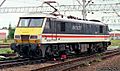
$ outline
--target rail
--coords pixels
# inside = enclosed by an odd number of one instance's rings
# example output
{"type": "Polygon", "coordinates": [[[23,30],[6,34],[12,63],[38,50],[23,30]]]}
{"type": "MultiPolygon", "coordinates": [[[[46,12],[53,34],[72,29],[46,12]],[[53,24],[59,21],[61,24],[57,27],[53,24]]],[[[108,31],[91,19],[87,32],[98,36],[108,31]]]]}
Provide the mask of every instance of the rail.
{"type": "MultiPolygon", "coordinates": [[[[90,55],[82,57],[75,58],[66,60],[65,62],[61,62],[61,61],[57,63],[54,63],[53,65],[53,61],[51,65],[37,68],[30,70],[33,71],[57,71],[55,70],[60,71],[71,71],[71,70],[76,68],[74,67],[78,67],[82,64],[87,61],[92,61],[96,59],[97,58],[96,54],[92,54],[94,55],[90,55]]],[[[1,60],[0,65],[0,69],[11,67],[21,66],[25,65],[29,65],[32,64],[32,65],[40,63],[41,65],[41,61],[43,64],[43,60],[39,59],[32,59],[34,60],[26,59],[21,59],[19,60],[5,61],[2,62],[1,60]]],[[[113,50],[102,53],[101,54],[102,59],[110,58],[111,57],[117,55],[119,55],[120,53],[119,49],[115,50],[113,50]]]]}
{"type": "Polygon", "coordinates": [[[10,44],[0,44],[0,48],[10,48],[10,44]]]}
{"type": "Polygon", "coordinates": [[[0,61],[0,69],[2,69],[6,68],[19,66],[26,65],[37,64],[42,62],[44,61],[39,59],[35,59],[23,58],[19,58],[17,59],[4,61],[0,61]]]}
{"type": "MultiPolygon", "coordinates": [[[[76,68],[74,67],[78,67],[86,61],[92,61],[96,59],[96,55],[89,55],[91,56],[82,57],[81,59],[81,57],[70,61],[64,62],[57,64],[53,65],[40,68],[32,70],[30,71],[56,71],[54,70],[61,71],[71,71],[71,70],[76,68]]],[[[120,51],[118,50],[113,51],[104,53],[101,54],[104,55],[100,57],[103,59],[105,59],[113,56],[118,55],[120,54],[120,51]]]]}

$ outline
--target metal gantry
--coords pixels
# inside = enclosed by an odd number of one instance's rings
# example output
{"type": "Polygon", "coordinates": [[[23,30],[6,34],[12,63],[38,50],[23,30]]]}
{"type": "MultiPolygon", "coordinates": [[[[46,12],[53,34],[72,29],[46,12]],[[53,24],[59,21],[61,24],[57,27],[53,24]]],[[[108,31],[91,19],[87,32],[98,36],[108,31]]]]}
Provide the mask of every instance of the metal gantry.
{"type": "MultiPolygon", "coordinates": [[[[52,8],[48,6],[43,6],[35,7],[31,6],[33,7],[1,7],[0,9],[0,13],[22,13],[37,12],[51,12],[54,10],[52,8]]],[[[86,7],[86,11],[94,11],[109,12],[113,12],[115,11],[113,10],[120,11],[120,4],[118,3],[119,4],[115,3],[117,4],[90,4],[86,7]],[[114,10],[113,9],[114,7],[114,10]]],[[[63,10],[63,12],[68,11],[82,11],[82,7],[79,5],[61,5],[58,7],[59,6],[55,6],[60,9],[58,10],[62,12],[63,10]]]]}
{"type": "Polygon", "coordinates": [[[87,13],[87,12],[90,13],[90,11],[93,15],[94,12],[103,12],[105,14],[106,12],[106,14],[113,13],[117,15],[115,16],[111,16],[107,15],[109,16],[104,16],[104,15],[101,17],[101,21],[109,25],[116,26],[114,25],[119,26],[120,26],[120,13],[119,15],[120,11],[120,3],[103,4],[96,4],[93,2],[92,1],[94,0],[88,0],[90,1],[85,0],[81,0],[82,2],[81,4],[80,0],[75,0],[79,3],[75,5],[59,5],[54,7],[54,8],[49,6],[45,6],[41,5],[43,6],[39,6],[23,7],[5,7],[1,6],[5,3],[6,0],[3,0],[1,4],[0,5],[0,14],[7,13],[45,13],[45,15],[47,11],[47,14],[51,13],[56,12],[56,10],[60,12],[64,12],[64,15],[67,11],[68,13],[71,12],[75,12],[75,11],[79,12],[83,15],[83,19],[86,19],[87,13]],[[57,9],[54,9],[55,8],[57,9]]]}

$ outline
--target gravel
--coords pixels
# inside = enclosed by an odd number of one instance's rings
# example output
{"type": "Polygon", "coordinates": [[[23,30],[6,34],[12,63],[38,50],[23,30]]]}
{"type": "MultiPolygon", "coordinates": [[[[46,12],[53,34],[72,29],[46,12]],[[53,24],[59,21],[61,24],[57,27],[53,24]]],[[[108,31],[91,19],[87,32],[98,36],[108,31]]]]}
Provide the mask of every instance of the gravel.
{"type": "Polygon", "coordinates": [[[120,71],[120,55],[118,55],[113,57],[112,57],[106,60],[102,60],[101,62],[92,64],[89,66],[84,67],[80,67],[73,71],[120,71]]]}
{"type": "MultiPolygon", "coordinates": [[[[91,64],[88,66],[80,67],[74,70],[75,71],[120,71],[120,55],[119,55],[112,57],[106,60],[102,60],[101,62],[91,64]]],[[[38,64],[30,65],[15,67],[3,69],[0,69],[0,71],[30,71],[30,70],[42,67],[47,66],[54,64],[54,62],[52,63],[46,63],[38,64]]]]}
{"type": "Polygon", "coordinates": [[[50,62],[46,63],[36,64],[28,65],[20,66],[7,68],[3,69],[0,69],[0,71],[29,71],[33,69],[37,69],[43,67],[55,64],[54,62],[52,63],[48,63],[50,62]]]}

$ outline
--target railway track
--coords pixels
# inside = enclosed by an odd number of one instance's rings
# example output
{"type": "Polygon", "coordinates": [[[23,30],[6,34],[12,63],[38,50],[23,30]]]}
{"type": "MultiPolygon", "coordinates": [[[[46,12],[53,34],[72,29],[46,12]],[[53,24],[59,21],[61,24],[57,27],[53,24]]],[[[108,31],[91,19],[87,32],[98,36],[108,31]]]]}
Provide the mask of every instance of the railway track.
{"type": "MultiPolygon", "coordinates": [[[[85,63],[83,62],[87,62],[95,60],[97,56],[96,55],[96,54],[92,55],[91,55],[77,58],[69,59],[64,62],[60,62],[56,63],[56,61],[53,65],[53,63],[50,65],[44,67],[38,68],[40,67],[32,69],[30,70],[32,71],[57,71],[55,70],[60,71],[69,71],[73,69],[82,65],[83,64],[85,63]]],[[[0,65],[0,69],[6,69],[4,68],[14,67],[28,65],[37,64],[41,64],[42,60],[38,59],[34,60],[26,59],[17,59],[15,60],[8,61],[4,61],[2,62],[1,60],[0,65]]],[[[120,49],[115,49],[117,50],[113,50],[105,52],[100,54],[102,59],[105,59],[113,56],[116,55],[120,54],[120,50],[119,52],[120,49]]]]}
{"type": "Polygon", "coordinates": [[[9,57],[16,56],[16,54],[14,53],[6,54],[8,53],[4,54],[0,54],[0,56],[9,57]]]}
{"type": "Polygon", "coordinates": [[[10,48],[10,44],[0,44],[0,48],[10,48]]]}
{"type": "MultiPolygon", "coordinates": [[[[85,57],[81,57],[67,61],[63,62],[57,64],[44,67],[36,69],[30,70],[33,71],[57,71],[55,70],[60,71],[71,71],[77,67],[78,67],[84,64],[84,62],[90,62],[95,60],[96,58],[96,54],[94,55],[87,56],[85,57]]],[[[113,56],[118,55],[120,54],[120,50],[119,52],[120,49],[116,49],[118,50],[108,51],[100,54],[102,55],[101,58],[102,59],[106,59],[113,56]]]]}
{"type": "Polygon", "coordinates": [[[19,59],[20,58],[13,60],[1,61],[0,62],[0,69],[12,67],[20,66],[24,65],[33,64],[41,63],[43,61],[41,60],[32,60],[28,58],[22,59],[21,58],[19,59]]]}

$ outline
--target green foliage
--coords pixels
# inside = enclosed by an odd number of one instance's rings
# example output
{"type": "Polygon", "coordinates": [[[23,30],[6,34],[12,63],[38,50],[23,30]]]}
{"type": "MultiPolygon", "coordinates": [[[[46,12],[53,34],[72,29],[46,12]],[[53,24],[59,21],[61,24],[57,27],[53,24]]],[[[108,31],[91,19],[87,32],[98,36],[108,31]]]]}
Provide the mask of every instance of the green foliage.
{"type": "Polygon", "coordinates": [[[7,54],[14,53],[12,52],[14,51],[9,48],[1,48],[0,50],[0,54],[9,53],[7,54]]]}
{"type": "Polygon", "coordinates": [[[114,31],[111,29],[109,29],[109,32],[114,31]]]}
{"type": "Polygon", "coordinates": [[[9,29],[9,33],[8,37],[9,39],[13,39],[14,37],[15,28],[13,29],[9,29]]]}
{"type": "Polygon", "coordinates": [[[111,46],[120,46],[120,40],[111,40],[111,44],[112,42],[111,46]]]}
{"type": "Polygon", "coordinates": [[[12,29],[11,24],[9,24],[9,29],[8,27],[9,33],[8,38],[11,39],[15,38],[14,37],[15,28],[13,28],[12,29]]]}
{"type": "Polygon", "coordinates": [[[101,62],[103,60],[101,59],[96,59],[91,62],[101,62]]]}
{"type": "Polygon", "coordinates": [[[5,43],[7,43],[7,39],[6,38],[2,41],[5,43]]]}
{"type": "Polygon", "coordinates": [[[12,39],[1,39],[0,42],[0,44],[10,44],[14,42],[14,40],[12,39]]]}
{"type": "Polygon", "coordinates": [[[3,61],[4,59],[5,58],[0,58],[0,61],[3,61]]]}
{"type": "Polygon", "coordinates": [[[99,60],[101,59],[102,55],[102,53],[96,53],[96,59],[99,60]]]}
{"type": "Polygon", "coordinates": [[[90,64],[90,62],[88,61],[86,61],[79,65],[80,67],[89,66],[90,64]]]}

